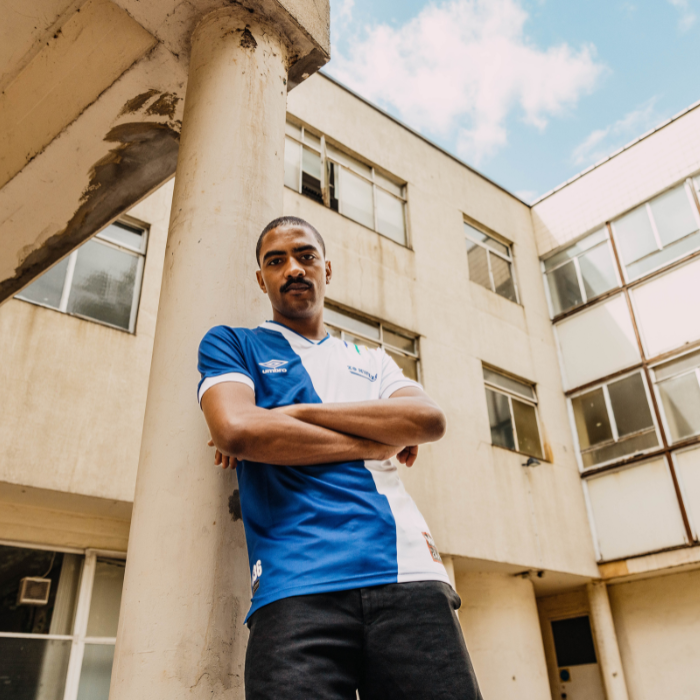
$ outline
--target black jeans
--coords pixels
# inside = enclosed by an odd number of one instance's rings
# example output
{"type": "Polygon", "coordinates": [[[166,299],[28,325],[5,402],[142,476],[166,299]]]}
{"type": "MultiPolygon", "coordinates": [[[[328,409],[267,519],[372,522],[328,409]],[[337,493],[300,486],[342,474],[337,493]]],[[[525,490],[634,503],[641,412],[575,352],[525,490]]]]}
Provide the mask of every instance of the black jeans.
{"type": "Polygon", "coordinates": [[[246,700],[355,700],[358,689],[361,700],[483,700],[455,613],[461,603],[458,595],[446,583],[427,581],[397,584],[286,598],[267,605],[255,612],[249,620],[250,635],[246,655],[245,678],[246,700]]]}

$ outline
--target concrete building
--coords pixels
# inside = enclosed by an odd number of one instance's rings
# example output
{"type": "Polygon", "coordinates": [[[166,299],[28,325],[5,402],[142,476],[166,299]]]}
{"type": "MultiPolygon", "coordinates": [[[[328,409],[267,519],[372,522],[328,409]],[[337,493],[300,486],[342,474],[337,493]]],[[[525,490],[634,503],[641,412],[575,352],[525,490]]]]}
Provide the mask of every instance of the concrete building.
{"type": "MultiPolygon", "coordinates": [[[[700,108],[692,108],[530,206],[322,74],[309,78],[288,95],[283,178],[260,186],[278,192],[279,209],[261,207],[259,214],[294,214],[309,220],[323,233],[334,269],[327,310],[328,330],[354,343],[383,346],[444,407],[450,425],[445,440],[422,448],[417,465],[401,475],[428,522],[463,602],[460,619],[485,699],[690,700],[699,696],[694,671],[700,639],[700,341],[698,256],[700,252],[700,108]]],[[[267,310],[252,277],[257,229],[232,215],[218,238],[207,238],[210,219],[194,216],[188,241],[177,227],[182,209],[172,215],[172,166],[155,193],[98,221],[84,241],[37,278],[20,285],[0,309],[0,680],[3,698],[107,699],[116,639],[122,647],[113,674],[113,697],[155,697],[154,683],[169,687],[175,697],[195,697],[203,681],[221,697],[241,698],[240,654],[245,642],[241,524],[236,512],[234,477],[214,470],[196,400],[195,346],[211,322],[255,323],[267,310]],[[199,319],[173,275],[185,273],[180,244],[191,261],[191,287],[214,305],[216,285],[223,309],[199,319]],[[199,617],[216,620],[211,629],[180,636],[156,653],[170,665],[163,674],[140,639],[161,640],[199,617]],[[164,425],[155,430],[153,391],[172,382],[178,386],[164,425]],[[181,492],[216,483],[192,499],[192,512],[182,510],[181,492]],[[190,581],[189,598],[169,588],[174,577],[190,581]],[[117,633],[125,561],[131,561],[127,585],[117,633]],[[202,443],[195,453],[182,448],[182,433],[202,443]],[[169,458],[158,472],[147,465],[160,454],[169,458]],[[179,521],[187,523],[183,538],[168,535],[179,521]],[[198,550],[203,568],[217,572],[209,576],[191,565],[198,550]],[[237,224],[240,246],[223,242],[237,224]],[[147,577],[150,594],[142,600],[136,590],[147,577]],[[223,543],[230,548],[230,559],[219,564],[223,543]],[[147,633],[139,617],[160,628],[147,633]],[[179,307],[188,314],[176,324],[179,307]]],[[[177,170],[175,201],[186,201],[186,181],[177,170]]],[[[144,116],[163,95],[154,91],[137,108],[144,116]]],[[[218,190],[202,207],[226,206],[227,194],[218,190]]]]}

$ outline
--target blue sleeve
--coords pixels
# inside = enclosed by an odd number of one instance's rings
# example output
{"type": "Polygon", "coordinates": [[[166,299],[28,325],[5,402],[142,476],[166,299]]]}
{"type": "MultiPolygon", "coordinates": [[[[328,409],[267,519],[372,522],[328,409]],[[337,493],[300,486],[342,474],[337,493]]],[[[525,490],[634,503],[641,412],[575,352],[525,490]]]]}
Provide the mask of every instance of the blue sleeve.
{"type": "Polygon", "coordinates": [[[216,326],[208,331],[200,343],[198,353],[198,367],[201,377],[198,387],[198,396],[201,401],[203,383],[212,384],[211,380],[218,377],[223,378],[225,374],[232,381],[239,381],[250,386],[255,390],[253,379],[247,366],[245,353],[241,339],[236,329],[225,326],[216,326]]]}

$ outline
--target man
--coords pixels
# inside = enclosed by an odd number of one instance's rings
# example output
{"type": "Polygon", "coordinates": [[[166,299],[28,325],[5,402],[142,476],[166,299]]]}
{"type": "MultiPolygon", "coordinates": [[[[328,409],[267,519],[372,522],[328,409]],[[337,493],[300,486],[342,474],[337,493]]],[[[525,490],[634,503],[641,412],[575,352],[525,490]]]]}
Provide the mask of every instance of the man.
{"type": "Polygon", "coordinates": [[[246,621],[250,630],[245,672],[247,700],[353,700],[358,690],[362,700],[473,700],[481,697],[454,610],[461,604],[450,583],[425,521],[401,483],[393,458],[410,467],[415,463],[419,444],[439,440],[445,432],[445,415],[416,382],[406,379],[394,361],[382,350],[349,344],[326,333],[323,321],[324,292],[333,274],[322,237],[310,224],[292,216],[271,221],[257,240],[258,284],[271,301],[273,319],[255,329],[215,327],[202,340],[199,352],[199,399],[216,449],[215,462],[224,468],[236,466],[251,570],[252,605],[246,621]]]}

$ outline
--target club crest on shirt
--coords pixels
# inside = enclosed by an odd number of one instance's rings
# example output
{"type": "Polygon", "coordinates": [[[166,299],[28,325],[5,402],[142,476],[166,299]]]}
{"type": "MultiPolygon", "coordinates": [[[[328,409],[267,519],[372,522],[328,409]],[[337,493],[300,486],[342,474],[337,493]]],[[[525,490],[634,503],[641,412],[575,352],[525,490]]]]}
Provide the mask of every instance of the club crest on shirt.
{"type": "Polygon", "coordinates": [[[371,382],[376,381],[377,377],[377,373],[373,374],[363,368],[359,368],[354,366],[348,365],[348,370],[353,374],[369,380],[371,382]]]}
{"type": "Polygon", "coordinates": [[[253,596],[258,589],[260,584],[260,578],[262,574],[262,567],[261,562],[262,561],[258,560],[252,569],[251,585],[252,591],[253,596]]]}
{"type": "Polygon", "coordinates": [[[434,541],[430,533],[428,532],[421,532],[425,539],[432,558],[435,562],[442,563],[441,557],[434,541]]]}
{"type": "Polygon", "coordinates": [[[282,366],[287,364],[289,362],[275,359],[273,359],[266,362],[257,363],[264,368],[262,371],[263,374],[286,373],[287,369],[282,366]]]}

